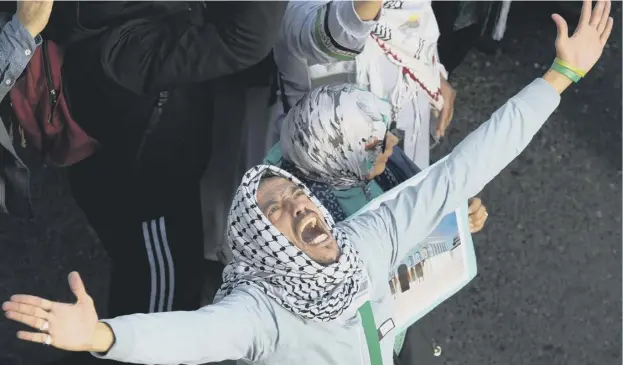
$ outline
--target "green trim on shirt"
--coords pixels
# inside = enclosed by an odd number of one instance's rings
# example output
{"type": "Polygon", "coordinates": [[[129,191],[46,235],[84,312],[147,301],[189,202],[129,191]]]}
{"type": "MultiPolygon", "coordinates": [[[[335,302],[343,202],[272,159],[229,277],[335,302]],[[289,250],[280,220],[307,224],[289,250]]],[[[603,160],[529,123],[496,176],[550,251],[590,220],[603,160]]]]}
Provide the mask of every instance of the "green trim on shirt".
{"type": "Polygon", "coordinates": [[[355,59],[358,53],[354,52],[352,53],[343,51],[333,46],[330,34],[326,34],[324,30],[327,7],[323,6],[318,9],[314,29],[314,42],[318,47],[321,50],[328,55],[340,61],[350,61],[355,59]]]}

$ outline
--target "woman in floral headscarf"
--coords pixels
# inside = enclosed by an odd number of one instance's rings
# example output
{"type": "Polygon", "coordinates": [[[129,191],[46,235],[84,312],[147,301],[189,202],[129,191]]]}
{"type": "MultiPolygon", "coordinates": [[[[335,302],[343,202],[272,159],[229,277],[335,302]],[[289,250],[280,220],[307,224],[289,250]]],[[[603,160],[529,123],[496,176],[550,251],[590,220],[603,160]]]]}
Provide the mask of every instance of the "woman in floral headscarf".
{"type": "MultiPolygon", "coordinates": [[[[399,139],[387,130],[391,107],[386,101],[369,92],[348,84],[335,84],[321,87],[313,91],[293,108],[282,124],[281,142],[272,148],[265,160],[266,163],[281,166],[303,180],[320,199],[338,222],[355,213],[371,200],[413,176],[421,170],[410,160],[397,145],[399,139]]],[[[479,231],[484,224],[484,220],[472,220],[474,231],[479,231]]]]}
{"type": "MultiPolygon", "coordinates": [[[[288,114],[281,127],[281,141],[269,153],[265,163],[281,166],[304,182],[313,193],[329,211],[337,223],[356,212],[373,199],[418,173],[419,169],[396,145],[399,139],[387,130],[391,107],[389,103],[369,92],[348,84],[334,84],[318,88],[302,99],[288,114]]],[[[488,216],[486,209],[477,197],[470,200],[470,228],[473,233],[481,230],[488,216]]],[[[397,337],[395,352],[399,354],[404,341],[404,333],[397,337]]],[[[418,354],[420,361],[426,354],[418,354]]],[[[426,340],[421,335],[418,339],[426,340]]]]}
{"type": "Polygon", "coordinates": [[[404,153],[422,169],[429,165],[430,138],[437,140],[443,136],[453,116],[455,92],[447,80],[447,73],[438,56],[437,47],[439,31],[430,1],[375,0],[361,1],[350,0],[346,1],[325,0],[321,1],[293,1],[289,3],[274,51],[275,59],[279,71],[282,113],[278,112],[275,121],[275,132],[279,132],[279,126],[287,113],[305,93],[316,87],[337,82],[348,82],[370,91],[379,97],[386,98],[391,107],[388,116],[392,131],[401,136],[404,153]]]}

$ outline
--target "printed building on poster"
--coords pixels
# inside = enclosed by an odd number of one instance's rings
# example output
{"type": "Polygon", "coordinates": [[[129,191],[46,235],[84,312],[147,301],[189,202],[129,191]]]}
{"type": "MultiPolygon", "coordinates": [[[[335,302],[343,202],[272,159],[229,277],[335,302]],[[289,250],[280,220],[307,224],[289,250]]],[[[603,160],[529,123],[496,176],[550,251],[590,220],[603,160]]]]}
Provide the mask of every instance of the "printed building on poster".
{"type": "Polygon", "coordinates": [[[458,236],[453,239],[449,239],[449,237],[440,235],[432,235],[427,238],[425,245],[413,251],[402,260],[400,264],[390,275],[389,282],[391,291],[393,295],[409,290],[410,284],[416,281],[420,281],[424,279],[424,269],[426,265],[426,260],[432,257],[449,251],[456,247],[460,244],[460,240],[458,236]]]}

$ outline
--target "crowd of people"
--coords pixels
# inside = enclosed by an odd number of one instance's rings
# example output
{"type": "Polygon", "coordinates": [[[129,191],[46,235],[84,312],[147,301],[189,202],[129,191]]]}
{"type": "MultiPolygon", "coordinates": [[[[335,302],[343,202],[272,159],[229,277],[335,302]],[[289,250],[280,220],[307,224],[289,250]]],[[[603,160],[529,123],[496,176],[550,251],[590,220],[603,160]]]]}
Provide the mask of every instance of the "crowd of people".
{"type": "Polygon", "coordinates": [[[526,147],[558,105],[562,93],[574,82],[579,82],[599,59],[612,29],[609,0],[584,1],[577,29],[570,36],[566,21],[559,14],[552,17],[557,27],[556,57],[550,70],[512,97],[440,162],[430,166],[430,150],[443,138],[453,118],[456,93],[448,77],[474,43],[465,36],[488,28],[495,41],[502,36],[510,3],[447,7],[427,1],[102,2],[63,2],[18,0],[15,14],[4,14],[0,39],[0,206],[6,215],[31,215],[29,176],[42,160],[65,167],[68,173],[72,194],[113,261],[108,319],[100,319],[78,273],[69,274],[69,284],[77,300],[70,304],[19,293],[1,305],[7,317],[35,329],[18,332],[18,338],[75,352],[57,364],[101,363],[108,360],[147,364],[198,364],[232,360],[245,364],[433,364],[435,354],[409,351],[419,337],[417,321],[404,334],[384,325],[392,322],[392,296],[386,279],[388,271],[430,234],[442,218],[469,200],[469,224],[472,234],[482,229],[489,213],[477,194],[526,147]],[[363,206],[423,171],[427,176],[372,211],[355,215],[363,206]],[[211,305],[201,306],[205,279],[221,285],[211,305]],[[220,277],[203,277],[206,259],[224,264],[220,277]]]}

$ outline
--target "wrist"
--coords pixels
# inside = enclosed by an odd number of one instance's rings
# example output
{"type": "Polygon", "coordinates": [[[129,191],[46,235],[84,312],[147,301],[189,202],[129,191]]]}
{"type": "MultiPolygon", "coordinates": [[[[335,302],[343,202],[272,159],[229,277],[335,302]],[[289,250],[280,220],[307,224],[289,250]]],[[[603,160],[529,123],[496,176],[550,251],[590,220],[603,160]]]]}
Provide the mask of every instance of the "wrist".
{"type": "Polygon", "coordinates": [[[103,322],[98,322],[96,326],[92,337],[91,344],[90,352],[101,353],[107,353],[110,349],[114,343],[115,337],[111,327],[107,324],[103,322]]]}
{"type": "Polygon", "coordinates": [[[547,82],[561,95],[573,82],[566,76],[554,70],[549,69],[542,78],[547,82]]]}
{"type": "Polygon", "coordinates": [[[34,27],[25,26],[26,31],[34,38],[41,32],[39,32],[32,28],[34,27]]]}
{"type": "Polygon", "coordinates": [[[382,1],[378,0],[374,0],[370,1],[354,1],[354,7],[355,11],[359,17],[363,21],[369,21],[376,20],[380,12],[382,4],[382,1]]]}
{"type": "Polygon", "coordinates": [[[576,74],[581,78],[583,78],[586,76],[587,72],[578,68],[575,67],[568,62],[565,61],[558,57],[556,57],[554,63],[564,68],[566,68],[576,74]]]}
{"type": "Polygon", "coordinates": [[[34,38],[41,32],[37,31],[36,27],[34,27],[26,22],[22,18],[19,14],[16,14],[16,18],[20,25],[24,29],[34,38]]]}

